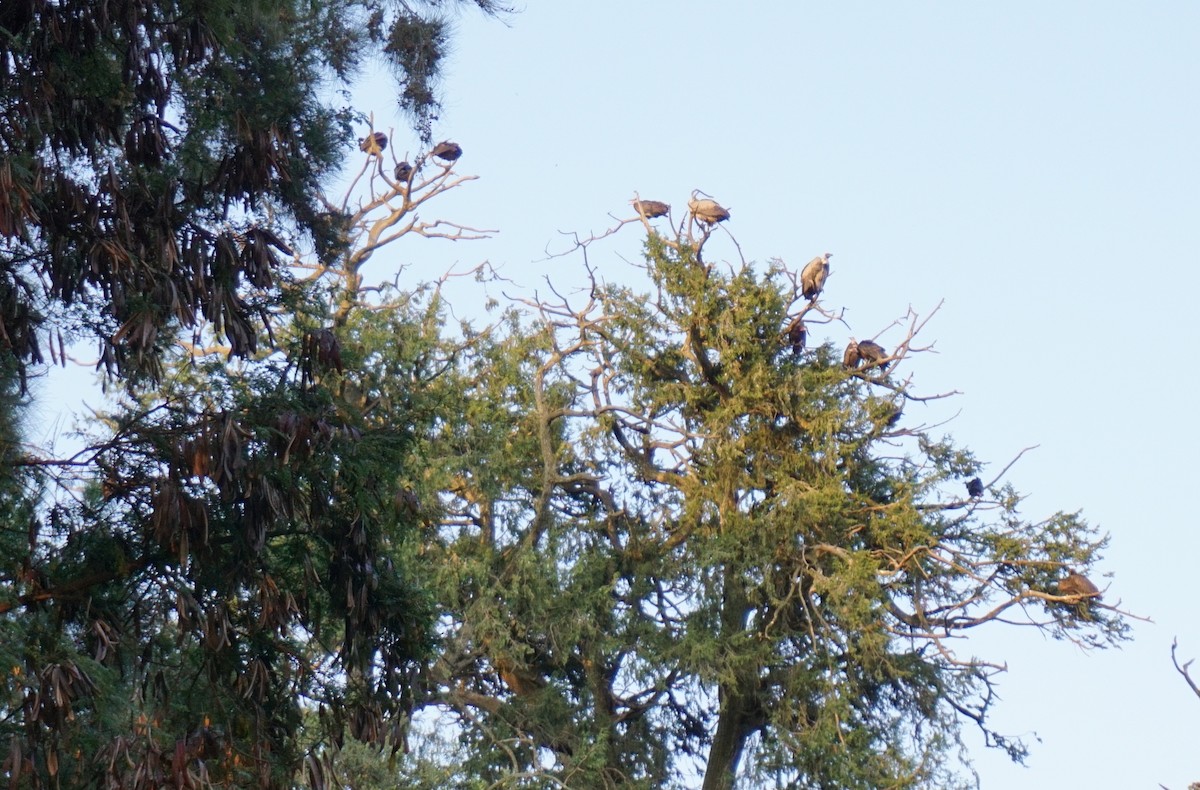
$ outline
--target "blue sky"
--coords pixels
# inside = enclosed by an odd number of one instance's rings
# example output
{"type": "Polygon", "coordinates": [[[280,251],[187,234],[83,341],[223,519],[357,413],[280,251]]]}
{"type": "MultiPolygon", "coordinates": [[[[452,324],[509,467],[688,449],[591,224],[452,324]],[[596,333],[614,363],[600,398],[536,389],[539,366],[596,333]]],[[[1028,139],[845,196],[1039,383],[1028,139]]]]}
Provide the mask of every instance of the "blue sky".
{"type": "MultiPolygon", "coordinates": [[[[633,192],[683,208],[692,189],[703,189],[733,211],[727,226],[750,261],[778,257],[798,266],[825,250],[834,255],[823,305],[844,308],[850,328],[828,327],[830,340],[873,336],[911,308],[924,315],[945,302],[922,336],[935,350],[906,362],[919,392],[961,391],[962,395],[929,408],[929,421],[954,416],[946,429],[997,472],[1025,447],[1035,445],[1006,478],[1028,496],[1021,509],[1032,520],[1076,508],[1113,536],[1099,581],[1124,608],[1152,617],[1122,650],[1087,653],[1029,629],[994,628],[975,635],[958,649],[1009,665],[993,722],[1003,733],[1028,735],[1034,750],[1025,769],[966,733],[983,788],[1181,788],[1200,778],[1200,704],[1170,665],[1170,640],[1178,635],[1183,657],[1200,656],[1194,564],[1200,548],[1190,500],[1194,484],[1188,459],[1200,436],[1193,414],[1197,331],[1192,320],[1200,245],[1200,5],[1181,3],[755,3],[739,16],[729,2],[611,0],[603,3],[531,2],[507,23],[461,14],[445,81],[447,100],[434,137],[457,140],[466,151],[457,169],[481,178],[444,197],[429,214],[501,232],[492,240],[454,243],[410,238],[374,256],[366,275],[389,280],[402,265],[410,282],[488,260],[528,293],[549,276],[566,289],[584,280],[579,258],[546,259],[546,248],[564,249],[562,232],[598,233],[626,216],[633,192]]],[[[393,147],[417,151],[382,69],[356,95],[360,111],[375,113],[376,129],[394,127],[393,147]]],[[[590,253],[608,280],[634,279],[640,240],[633,226],[590,253]]],[[[483,316],[483,286],[458,284],[454,296],[456,314],[483,316]]]]}
{"type": "MultiPolygon", "coordinates": [[[[1124,607],[1153,618],[1123,650],[1088,653],[1030,630],[984,630],[959,649],[1008,663],[995,723],[1003,732],[1031,736],[1029,768],[1013,766],[966,731],[983,788],[1182,787],[1200,778],[1200,704],[1170,666],[1169,645],[1177,634],[1184,657],[1200,655],[1193,567],[1200,545],[1192,514],[1190,453],[1200,442],[1193,411],[1195,327],[1190,306],[1200,284],[1200,118],[1194,93],[1200,81],[1200,6],[1182,3],[759,3],[736,15],[728,2],[603,2],[530,3],[506,24],[462,14],[445,82],[448,102],[434,133],[464,145],[459,171],[482,177],[444,200],[437,215],[501,232],[490,241],[465,243],[405,242],[373,263],[386,276],[405,263],[414,279],[487,259],[528,290],[548,274],[562,287],[582,282],[578,258],[545,259],[546,248],[562,249],[561,231],[600,232],[624,215],[633,192],[683,207],[691,190],[700,187],[733,211],[728,225],[748,259],[802,264],[824,250],[834,254],[825,304],[846,307],[851,330],[831,326],[828,337],[872,336],[912,307],[923,315],[945,301],[924,334],[937,350],[909,361],[918,390],[964,394],[930,409],[931,417],[957,415],[946,429],[998,470],[1023,448],[1036,444],[1007,478],[1029,495],[1021,510],[1032,520],[1076,508],[1113,536],[1100,580],[1124,607]]],[[[630,231],[592,250],[609,280],[632,277],[640,240],[630,231]]],[[[382,73],[358,96],[378,124],[404,128],[382,73]]],[[[464,290],[455,310],[470,315],[480,291],[464,290]]]]}

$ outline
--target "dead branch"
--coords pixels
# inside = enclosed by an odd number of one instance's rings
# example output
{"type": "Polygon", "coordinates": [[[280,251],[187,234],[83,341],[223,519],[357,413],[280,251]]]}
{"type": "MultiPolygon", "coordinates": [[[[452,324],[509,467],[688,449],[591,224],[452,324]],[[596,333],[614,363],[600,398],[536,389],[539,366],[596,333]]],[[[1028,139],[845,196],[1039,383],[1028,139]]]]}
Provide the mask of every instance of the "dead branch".
{"type": "Polygon", "coordinates": [[[1190,659],[1181,665],[1178,660],[1177,653],[1177,637],[1172,640],[1171,653],[1172,661],[1176,670],[1180,674],[1196,696],[1200,698],[1200,686],[1190,675],[1189,671],[1194,659],[1190,659]]]}

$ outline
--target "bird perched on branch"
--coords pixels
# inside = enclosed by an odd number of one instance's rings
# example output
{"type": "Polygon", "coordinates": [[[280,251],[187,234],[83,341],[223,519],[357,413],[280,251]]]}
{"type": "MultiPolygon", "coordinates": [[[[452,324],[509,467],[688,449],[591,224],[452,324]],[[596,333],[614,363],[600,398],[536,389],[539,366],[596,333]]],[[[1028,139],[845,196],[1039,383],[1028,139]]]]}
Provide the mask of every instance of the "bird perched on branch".
{"type": "Polygon", "coordinates": [[[381,155],[382,151],[386,149],[388,141],[386,134],[379,132],[375,132],[365,138],[361,138],[358,142],[360,150],[371,155],[381,155]]]}
{"type": "Polygon", "coordinates": [[[709,198],[698,199],[699,190],[694,190],[688,204],[692,214],[698,221],[710,225],[729,219],[731,213],[715,201],[709,198]]]}
{"type": "Polygon", "coordinates": [[[978,498],[982,496],[984,492],[984,487],[982,482],[978,476],[966,482],[966,489],[970,498],[978,498]]]}
{"type": "Polygon", "coordinates": [[[886,359],[888,355],[884,348],[879,344],[869,340],[866,340],[857,342],[857,354],[860,360],[868,365],[873,364],[879,364],[880,371],[886,371],[887,365],[886,359]]]}
{"type": "Polygon", "coordinates": [[[395,180],[399,182],[407,182],[412,175],[413,171],[412,165],[406,161],[401,161],[395,166],[394,173],[395,180]]]}
{"type": "Polygon", "coordinates": [[[670,210],[670,206],[664,202],[652,200],[646,200],[634,199],[631,202],[635,210],[642,216],[648,219],[665,216],[670,210]]]}
{"type": "Polygon", "coordinates": [[[857,368],[861,361],[858,349],[858,343],[852,338],[850,342],[845,349],[843,357],[843,366],[848,369],[857,368]]]}
{"type": "Polygon", "coordinates": [[[547,684],[546,680],[529,667],[517,663],[505,657],[497,656],[491,660],[500,677],[512,692],[519,696],[526,696],[545,688],[547,684]]]}
{"type": "Polygon", "coordinates": [[[802,293],[806,299],[813,300],[821,293],[829,273],[829,263],[830,253],[826,253],[822,256],[815,257],[802,269],[801,278],[802,293]]]}
{"type": "Polygon", "coordinates": [[[1093,598],[1099,600],[1102,596],[1100,590],[1086,577],[1073,570],[1069,570],[1068,575],[1058,582],[1058,590],[1060,595],[1093,598]]]}
{"type": "Polygon", "coordinates": [[[786,330],[787,339],[794,355],[799,356],[805,348],[807,337],[807,329],[801,317],[797,317],[790,324],[786,330]]]}
{"type": "Polygon", "coordinates": [[[453,162],[460,158],[463,152],[462,147],[453,142],[447,141],[442,141],[433,147],[430,152],[430,155],[449,163],[453,162]]]}

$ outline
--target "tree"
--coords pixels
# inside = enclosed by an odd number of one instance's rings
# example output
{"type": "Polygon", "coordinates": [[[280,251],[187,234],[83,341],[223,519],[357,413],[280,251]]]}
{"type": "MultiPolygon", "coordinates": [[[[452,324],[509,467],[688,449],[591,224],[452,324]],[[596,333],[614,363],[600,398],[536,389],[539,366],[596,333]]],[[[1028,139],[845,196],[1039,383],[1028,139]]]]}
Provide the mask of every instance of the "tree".
{"type": "MultiPolygon", "coordinates": [[[[327,100],[329,80],[348,81],[364,58],[378,51],[400,78],[400,105],[411,113],[426,139],[438,106],[434,87],[448,36],[446,22],[429,11],[439,3],[362,0],[219,2],[120,0],[102,3],[13,0],[0,14],[0,133],[6,156],[0,166],[0,345],[20,361],[38,364],[65,352],[65,340],[96,340],[104,368],[133,382],[158,379],[162,355],[179,333],[212,328],[238,357],[254,354],[273,305],[282,262],[291,256],[290,229],[319,233],[319,187],[335,172],[353,139],[351,127],[360,116],[327,100]]],[[[472,0],[488,14],[504,10],[494,0],[472,0]]]]}
{"type": "Polygon", "coordinates": [[[329,787],[355,777],[386,787],[389,768],[370,757],[389,750],[406,785],[661,786],[766,781],[829,787],[914,786],[952,780],[951,750],[965,720],[1018,758],[1024,748],[988,728],[994,663],[958,655],[948,640],[973,628],[1016,621],[1097,648],[1125,637],[1125,620],[1112,605],[1058,593],[1064,567],[1093,568],[1105,541],[1074,513],[1029,523],[999,473],[979,498],[958,494],[982,465],[927,426],[905,422],[904,404],[921,397],[902,376],[923,323],[914,316],[892,354],[858,351],[849,370],[829,344],[806,350],[807,326],[835,320],[785,266],[716,268],[703,258],[716,220],[659,233],[643,212],[650,293],[595,282],[587,297],[527,301],[533,320],[508,310],[491,327],[450,326],[438,285],[363,287],[362,264],[386,245],[417,236],[470,239],[486,232],[417,217],[417,208],[462,182],[451,167],[420,156],[409,173],[368,142],[350,195],[330,202],[320,189],[343,153],[382,130],[350,131],[356,115],[321,100],[320,79],[348,75],[376,47],[400,70],[402,97],[426,143],[436,106],[431,85],[446,34],[424,5],[371,3],[53,3],[37,0],[0,9],[3,85],[0,131],[10,156],[0,168],[0,314],[14,404],[28,370],[65,355],[66,340],[90,338],[125,391],[80,455],[55,460],[17,446],[6,428],[0,501],[9,506],[0,608],[8,682],[1,728],[10,785],[329,787]],[[438,715],[455,722],[451,736],[429,728],[438,715]]]}
{"type": "MultiPolygon", "coordinates": [[[[413,672],[430,645],[433,607],[408,567],[421,516],[396,481],[422,477],[411,436],[434,413],[428,404],[398,397],[381,423],[354,322],[342,306],[357,301],[359,259],[405,234],[475,236],[412,220],[415,208],[459,182],[449,167],[428,166],[403,185],[383,178],[382,157],[366,157],[369,191],[365,205],[331,204],[320,189],[355,143],[349,129],[359,115],[322,99],[327,77],[350,78],[359,59],[378,49],[395,65],[419,131],[425,137],[437,102],[432,86],[446,31],[424,3],[331,2],[183,3],[48,3],[7,3],[0,12],[0,134],[8,154],[0,169],[0,341],[3,345],[4,425],[18,413],[9,403],[45,358],[65,361],[68,341],[91,338],[99,342],[101,367],[126,386],[122,403],[94,427],[91,444],[70,458],[48,457],[5,432],[0,497],[6,510],[0,610],[7,684],[1,735],[11,785],[92,784],[110,786],[293,785],[301,770],[314,787],[331,783],[329,746],[350,736],[375,745],[401,746],[413,672]],[[359,235],[394,227],[391,237],[358,242],[359,235]],[[50,490],[42,494],[34,470],[45,470],[50,490]],[[425,38],[406,35],[419,24],[425,38]]],[[[408,296],[389,327],[414,333],[428,322],[419,292],[408,296]]],[[[500,6],[475,0],[488,13],[500,6]]]]}
{"type": "Polygon", "coordinates": [[[1026,747],[988,726],[998,662],[962,654],[952,641],[980,627],[1033,627],[1085,647],[1105,647],[1127,637],[1127,624],[1118,610],[1057,591],[1067,565],[1086,569],[1098,562],[1105,540],[1075,512],[1030,522],[1018,513],[1019,495],[996,474],[982,497],[963,496],[963,483],[983,470],[972,454],[903,415],[908,402],[924,400],[903,371],[921,350],[915,343],[924,321],[910,314],[886,358],[847,368],[831,344],[796,352],[794,326],[841,320],[817,300],[803,298],[798,274],[778,261],[766,267],[715,265],[703,258],[714,227],[686,223],[666,234],[641,217],[649,292],[595,281],[587,296],[528,300],[536,319],[486,336],[470,366],[462,413],[447,416],[425,454],[442,460],[438,487],[449,495],[445,517],[425,545],[425,569],[440,607],[440,655],[425,673],[424,720],[451,721],[462,731],[458,753],[413,760],[412,785],[608,787],[732,786],[739,777],[749,786],[908,787],[955,784],[955,748],[964,722],[977,724],[990,742],[1020,760],[1026,747]]]}

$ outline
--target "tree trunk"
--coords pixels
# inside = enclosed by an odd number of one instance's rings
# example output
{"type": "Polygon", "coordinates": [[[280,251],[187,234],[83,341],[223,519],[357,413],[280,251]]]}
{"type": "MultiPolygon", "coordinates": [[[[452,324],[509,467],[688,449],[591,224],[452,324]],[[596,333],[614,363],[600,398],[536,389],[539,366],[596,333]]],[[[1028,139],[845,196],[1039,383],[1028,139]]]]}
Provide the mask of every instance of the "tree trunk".
{"type": "MultiPolygon", "coordinates": [[[[758,672],[740,664],[732,683],[722,684],[720,688],[720,709],[717,729],[709,754],[702,790],[728,790],[732,787],[746,742],[757,726],[761,715],[758,697],[758,672]]],[[[726,644],[743,630],[748,605],[739,569],[732,563],[725,567],[722,612],[722,638],[726,644]]]]}
{"type": "Polygon", "coordinates": [[[753,696],[737,692],[723,693],[723,703],[716,732],[709,754],[702,790],[728,790],[732,788],[741,756],[747,740],[754,729],[754,717],[750,709],[754,707],[753,696]]]}

